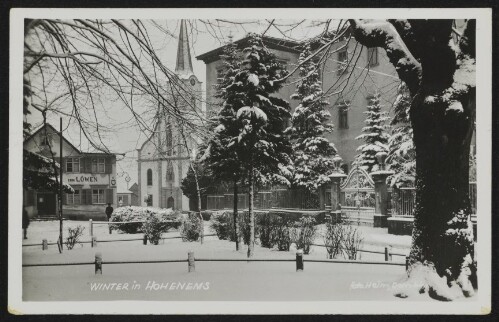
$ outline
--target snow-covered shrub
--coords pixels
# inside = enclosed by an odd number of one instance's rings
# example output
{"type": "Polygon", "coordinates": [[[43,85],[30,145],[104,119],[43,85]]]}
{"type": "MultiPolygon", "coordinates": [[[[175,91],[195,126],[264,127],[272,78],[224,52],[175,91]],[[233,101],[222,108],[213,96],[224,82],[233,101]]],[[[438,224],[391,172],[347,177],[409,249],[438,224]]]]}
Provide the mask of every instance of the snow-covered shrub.
{"type": "Polygon", "coordinates": [[[68,250],[69,250],[73,249],[76,244],[80,242],[80,238],[83,234],[84,229],[86,228],[81,225],[79,225],[73,228],[72,227],[68,227],[68,237],[66,237],[66,239],[65,244],[68,250]]]}
{"type": "Polygon", "coordinates": [[[290,221],[282,217],[278,217],[275,222],[275,232],[273,235],[273,242],[277,247],[279,251],[289,251],[290,246],[292,242],[290,232],[293,227],[290,221]]]}
{"type": "Polygon", "coordinates": [[[210,228],[216,233],[217,237],[221,240],[229,240],[233,239],[233,234],[234,230],[233,225],[233,213],[226,211],[222,212],[213,212],[210,219],[210,228]]]}
{"type": "Polygon", "coordinates": [[[150,215],[156,216],[158,220],[163,223],[164,229],[168,229],[172,227],[177,227],[180,220],[180,212],[169,209],[150,207],[127,206],[129,207],[119,207],[113,212],[110,221],[117,224],[110,225],[112,230],[118,230],[124,233],[135,234],[133,233],[143,232],[142,227],[142,222],[145,222],[150,215]],[[136,223],[128,223],[118,224],[121,222],[138,222],[136,223]]]}
{"type": "Polygon", "coordinates": [[[363,242],[363,238],[359,229],[356,227],[349,225],[343,227],[343,250],[347,258],[351,260],[356,260],[358,251],[363,242]]]}
{"type": "Polygon", "coordinates": [[[259,236],[260,244],[263,247],[270,248],[274,247],[275,243],[275,237],[277,224],[280,218],[278,215],[267,213],[260,215],[256,217],[256,230],[259,236]]]}
{"type": "Polygon", "coordinates": [[[328,221],[325,225],[325,230],[323,234],[323,238],[324,242],[329,258],[332,259],[342,252],[343,245],[344,227],[341,223],[331,222],[333,221],[328,221]]]}
{"type": "Polygon", "coordinates": [[[197,213],[191,213],[184,218],[183,217],[182,223],[180,227],[180,234],[182,238],[182,241],[197,241],[200,237],[200,232],[201,226],[200,219],[197,213]]]}
{"type": "Polygon", "coordinates": [[[167,231],[168,227],[165,223],[160,221],[160,219],[155,215],[151,213],[142,226],[142,230],[147,238],[151,244],[158,245],[158,243],[161,238],[162,233],[167,231]]]}
{"type": "Polygon", "coordinates": [[[309,216],[303,216],[297,224],[298,232],[298,238],[295,242],[298,249],[303,249],[304,254],[310,254],[310,248],[313,243],[315,238],[317,234],[317,228],[315,225],[316,223],[314,218],[309,216]]]}

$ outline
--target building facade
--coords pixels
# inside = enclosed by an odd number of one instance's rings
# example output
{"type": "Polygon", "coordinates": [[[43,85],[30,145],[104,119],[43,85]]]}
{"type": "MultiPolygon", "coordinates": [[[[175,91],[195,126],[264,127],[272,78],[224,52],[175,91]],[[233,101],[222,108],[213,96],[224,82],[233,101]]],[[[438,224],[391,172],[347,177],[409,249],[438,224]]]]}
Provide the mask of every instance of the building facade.
{"type": "MultiPolygon", "coordinates": [[[[138,150],[138,198],[141,205],[164,208],[171,208],[185,211],[189,210],[189,201],[180,188],[182,179],[186,176],[189,168],[190,160],[189,155],[196,146],[196,142],[192,134],[188,133],[175,119],[170,117],[166,111],[158,109],[157,120],[153,133],[138,150]]],[[[186,23],[182,19],[180,29],[175,72],[180,90],[166,94],[169,100],[167,104],[176,107],[181,111],[185,111],[185,117],[194,110],[201,114],[201,98],[202,84],[195,75],[193,69],[186,23]]]]}
{"type": "MultiPolygon", "coordinates": [[[[348,172],[358,153],[355,149],[363,143],[355,138],[361,133],[366,116],[365,112],[373,94],[379,91],[384,111],[391,112],[400,82],[395,70],[389,61],[384,51],[378,48],[368,48],[359,44],[353,39],[345,39],[334,44],[321,60],[320,73],[324,92],[329,101],[330,121],[334,124],[335,130],[326,136],[336,147],[343,160],[343,169],[348,172]]],[[[214,97],[216,84],[221,75],[223,47],[220,47],[195,57],[206,64],[206,75],[207,111],[214,113],[220,108],[220,102],[214,97]]],[[[295,70],[300,52],[301,43],[265,36],[261,40],[287,67],[290,72],[295,70]]],[[[289,101],[292,111],[300,103],[289,98],[295,92],[298,75],[298,70],[287,81],[276,96],[289,101]]],[[[248,43],[249,37],[234,41],[238,48],[243,49],[248,43]]],[[[321,44],[312,44],[312,50],[316,49],[321,44]]]]}
{"type": "MultiPolygon", "coordinates": [[[[74,194],[63,193],[63,217],[73,219],[105,218],[105,208],[108,202],[115,206],[117,202],[116,189],[116,154],[82,152],[71,143],[63,137],[62,144],[62,160],[63,182],[71,186],[75,190],[74,194]]],[[[59,162],[61,142],[59,132],[48,123],[36,131],[24,141],[24,149],[44,156],[59,162]]],[[[23,200],[30,217],[54,217],[58,216],[57,195],[54,191],[40,191],[28,189],[24,191],[23,200]]]]}

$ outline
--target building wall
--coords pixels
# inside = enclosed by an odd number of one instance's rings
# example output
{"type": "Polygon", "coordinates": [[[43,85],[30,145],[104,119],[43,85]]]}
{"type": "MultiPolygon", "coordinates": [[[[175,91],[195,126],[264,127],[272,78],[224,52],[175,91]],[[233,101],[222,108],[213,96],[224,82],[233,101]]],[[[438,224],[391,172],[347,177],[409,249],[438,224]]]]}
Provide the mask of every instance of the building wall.
{"type": "MultiPolygon", "coordinates": [[[[68,183],[74,189],[79,192],[79,200],[72,194],[63,194],[63,216],[72,219],[105,218],[104,210],[108,201],[114,205],[117,203],[116,190],[116,156],[114,155],[99,153],[80,153],[71,143],[64,139],[63,142],[63,160],[62,164],[63,178],[63,182],[68,183]],[[94,158],[104,159],[104,164],[103,173],[100,172],[94,173],[91,163],[94,158]],[[103,189],[103,197],[98,204],[92,201],[92,189],[103,189]],[[80,165],[71,172],[67,171],[67,158],[77,158],[80,165]]],[[[24,148],[30,151],[49,157],[54,156],[56,161],[59,163],[59,153],[60,145],[59,134],[50,126],[46,126],[47,131],[47,135],[43,129],[38,131],[24,142],[24,148]],[[53,153],[50,153],[50,149],[42,144],[47,136],[48,139],[53,153]]],[[[57,197],[56,193],[44,191],[24,191],[24,202],[29,205],[26,208],[30,216],[36,216],[40,214],[38,207],[38,200],[41,198],[54,198],[56,205],[53,213],[47,215],[58,215],[57,197]]]]}
{"type": "MultiPolygon", "coordinates": [[[[368,49],[351,39],[348,44],[348,57],[351,61],[349,71],[342,75],[337,74],[339,66],[337,49],[346,45],[345,41],[333,45],[324,65],[320,72],[323,84],[323,89],[330,103],[329,110],[331,117],[330,121],[334,124],[335,129],[333,133],[326,135],[329,140],[334,143],[345,163],[350,167],[358,152],[355,150],[363,143],[355,138],[361,134],[366,116],[364,112],[367,110],[368,98],[378,90],[381,95],[381,102],[384,111],[391,113],[400,81],[395,70],[389,61],[384,50],[377,47],[378,59],[378,66],[368,66],[368,49]],[[339,124],[339,103],[344,100],[350,101],[350,106],[348,113],[348,129],[340,129],[339,124]]],[[[215,92],[213,87],[217,82],[217,69],[221,68],[223,62],[219,59],[206,64],[206,86],[208,110],[214,111],[218,109],[217,102],[213,96],[215,92]]],[[[297,72],[286,83],[277,95],[290,103],[292,110],[300,103],[289,98],[296,91],[296,84],[292,83],[299,77],[297,72]]],[[[297,63],[299,54],[285,51],[272,49],[275,54],[286,63],[288,71],[293,71],[297,63]]]]}

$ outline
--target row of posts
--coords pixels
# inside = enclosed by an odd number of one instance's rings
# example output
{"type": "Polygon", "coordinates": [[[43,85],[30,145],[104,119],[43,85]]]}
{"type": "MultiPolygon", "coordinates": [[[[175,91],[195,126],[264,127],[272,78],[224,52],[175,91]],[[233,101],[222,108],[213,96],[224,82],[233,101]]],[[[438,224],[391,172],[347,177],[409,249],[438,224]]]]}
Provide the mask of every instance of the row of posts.
{"type": "MultiPolygon", "coordinates": [[[[303,272],[304,268],[303,251],[299,249],[296,254],[296,272],[303,272]]],[[[99,251],[95,255],[95,274],[102,275],[102,255],[99,251]]],[[[189,251],[187,260],[188,266],[188,272],[190,273],[195,272],[195,259],[193,251],[189,251]]],[[[408,269],[408,263],[409,265],[408,257],[406,257],[406,272],[408,269]]],[[[391,256],[390,254],[385,256],[391,256]]]]}

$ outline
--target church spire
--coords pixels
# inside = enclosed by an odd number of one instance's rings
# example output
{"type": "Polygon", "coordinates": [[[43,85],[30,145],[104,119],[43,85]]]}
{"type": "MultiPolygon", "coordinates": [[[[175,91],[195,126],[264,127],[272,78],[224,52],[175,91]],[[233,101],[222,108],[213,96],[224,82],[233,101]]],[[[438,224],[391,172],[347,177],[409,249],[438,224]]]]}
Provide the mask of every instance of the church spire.
{"type": "Polygon", "coordinates": [[[178,74],[193,74],[193,70],[191,56],[190,52],[189,41],[186,24],[186,21],[183,19],[181,20],[179,37],[177,54],[175,72],[178,74]]]}

